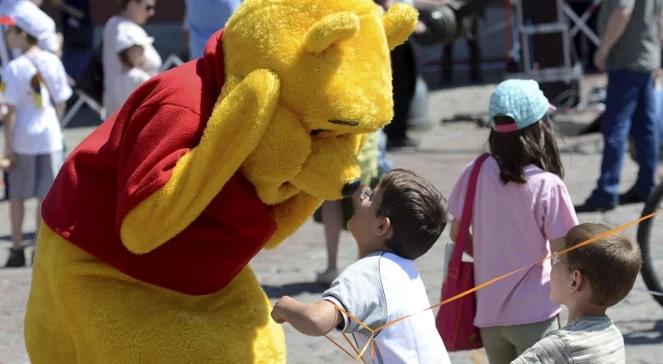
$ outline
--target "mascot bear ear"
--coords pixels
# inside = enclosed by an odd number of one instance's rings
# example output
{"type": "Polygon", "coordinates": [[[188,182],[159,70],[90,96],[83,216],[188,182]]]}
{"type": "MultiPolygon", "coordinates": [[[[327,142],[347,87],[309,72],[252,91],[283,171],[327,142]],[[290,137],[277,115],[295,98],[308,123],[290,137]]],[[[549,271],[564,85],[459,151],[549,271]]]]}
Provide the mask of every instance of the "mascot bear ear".
{"type": "Polygon", "coordinates": [[[397,46],[405,42],[414,29],[418,18],[418,12],[412,7],[399,3],[398,3],[393,6],[384,14],[383,21],[385,31],[388,43],[390,49],[393,49],[397,46]]]}
{"type": "Polygon", "coordinates": [[[349,12],[341,12],[329,15],[324,17],[311,26],[306,35],[304,45],[309,52],[317,54],[322,52],[336,42],[352,37],[359,31],[360,23],[359,17],[355,13],[349,12]]]}

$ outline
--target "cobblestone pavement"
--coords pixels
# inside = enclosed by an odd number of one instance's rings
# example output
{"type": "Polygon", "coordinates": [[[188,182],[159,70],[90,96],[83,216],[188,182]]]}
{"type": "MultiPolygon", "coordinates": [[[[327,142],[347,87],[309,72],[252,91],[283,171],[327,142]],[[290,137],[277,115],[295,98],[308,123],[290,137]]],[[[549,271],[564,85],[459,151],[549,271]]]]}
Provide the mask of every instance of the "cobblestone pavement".
{"type": "MultiPolygon", "coordinates": [[[[437,123],[443,117],[449,117],[455,114],[480,112],[486,109],[491,88],[487,86],[457,88],[433,92],[429,102],[432,128],[413,134],[422,141],[417,151],[395,153],[390,155],[396,166],[411,169],[432,180],[445,195],[449,193],[460,172],[485,146],[488,131],[471,123],[437,123]]],[[[266,291],[273,300],[286,294],[308,302],[315,301],[325,287],[312,283],[316,272],[323,269],[326,262],[322,226],[311,222],[305,224],[297,233],[274,250],[261,252],[251,263],[266,291]]],[[[626,338],[627,363],[659,363],[663,353],[663,311],[644,290],[643,282],[638,278],[635,289],[625,300],[608,311],[626,338]]],[[[22,336],[22,324],[30,280],[30,268],[0,270],[0,363],[28,363],[22,336]]],[[[593,187],[598,175],[601,145],[600,136],[565,137],[561,143],[563,161],[566,169],[566,181],[574,201],[581,202],[586,198],[593,187]]],[[[289,363],[352,363],[353,361],[323,338],[306,337],[285,325],[289,363]]],[[[441,264],[444,244],[449,240],[446,231],[433,249],[416,262],[432,301],[438,301],[442,275],[441,264]]],[[[642,205],[633,205],[619,208],[605,214],[587,214],[579,216],[581,221],[605,222],[614,226],[638,218],[642,205]]],[[[340,242],[339,261],[341,268],[348,265],[356,258],[356,249],[350,235],[344,231],[340,242]]],[[[559,126],[564,130],[581,127],[591,120],[592,114],[558,117],[559,126]]],[[[453,363],[486,362],[482,353],[459,352],[451,354],[453,363]]],[[[0,239],[8,240],[9,230],[7,202],[2,202],[0,208],[0,239]]],[[[636,165],[626,158],[623,173],[623,188],[627,188],[635,179],[636,165]]],[[[66,130],[67,145],[73,146],[92,129],[86,128],[66,130]]],[[[0,241],[0,261],[4,262],[8,242],[0,241]]],[[[35,222],[28,218],[25,223],[26,231],[33,231],[35,222]]],[[[33,216],[34,204],[30,204],[26,212],[27,217],[33,216]]],[[[634,239],[636,230],[630,229],[626,233],[634,239]]]]}

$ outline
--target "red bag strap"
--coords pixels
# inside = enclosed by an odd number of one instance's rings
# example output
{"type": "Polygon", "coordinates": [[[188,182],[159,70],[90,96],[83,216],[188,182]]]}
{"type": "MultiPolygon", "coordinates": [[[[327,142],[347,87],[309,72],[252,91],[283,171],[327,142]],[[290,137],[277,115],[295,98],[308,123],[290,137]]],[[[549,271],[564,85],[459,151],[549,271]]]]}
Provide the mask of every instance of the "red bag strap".
{"type": "Polygon", "coordinates": [[[461,218],[457,237],[455,241],[455,246],[452,257],[449,264],[449,267],[458,269],[460,267],[461,263],[462,254],[465,248],[469,231],[469,227],[471,223],[472,219],[473,204],[478,180],[479,173],[482,163],[491,155],[487,153],[484,153],[476,159],[470,174],[461,218]]]}

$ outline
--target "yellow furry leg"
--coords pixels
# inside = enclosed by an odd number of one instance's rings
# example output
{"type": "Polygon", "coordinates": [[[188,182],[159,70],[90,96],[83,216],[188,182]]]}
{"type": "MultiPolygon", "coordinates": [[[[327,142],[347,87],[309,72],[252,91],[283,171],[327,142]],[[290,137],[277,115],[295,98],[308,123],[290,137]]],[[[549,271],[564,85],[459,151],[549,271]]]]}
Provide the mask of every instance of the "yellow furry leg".
{"type": "Polygon", "coordinates": [[[191,296],[147,284],[127,276],[80,250],[42,224],[26,319],[26,344],[33,363],[199,363],[284,363],[286,357],[283,331],[269,317],[271,306],[250,268],[245,268],[223,291],[203,296],[191,296]]]}

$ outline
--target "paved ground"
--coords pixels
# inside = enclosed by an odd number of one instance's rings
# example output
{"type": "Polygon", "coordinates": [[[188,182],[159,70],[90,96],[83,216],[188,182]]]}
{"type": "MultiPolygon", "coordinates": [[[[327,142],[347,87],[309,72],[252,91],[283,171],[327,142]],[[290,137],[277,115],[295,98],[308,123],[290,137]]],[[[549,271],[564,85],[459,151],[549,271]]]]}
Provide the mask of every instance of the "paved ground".
{"type": "MultiPolygon", "coordinates": [[[[438,124],[439,119],[459,113],[480,112],[486,109],[491,86],[477,86],[437,91],[431,94],[430,115],[434,123],[430,129],[414,134],[423,141],[418,151],[391,154],[396,166],[413,169],[433,181],[444,194],[448,194],[463,167],[485,147],[487,131],[470,123],[438,124]]],[[[325,287],[311,283],[316,272],[325,267],[325,253],[321,226],[309,221],[293,236],[276,249],[260,253],[251,263],[270,297],[276,299],[285,293],[305,301],[314,301],[325,287]]],[[[621,303],[609,311],[627,341],[627,363],[659,363],[663,353],[663,307],[658,306],[644,290],[643,282],[638,278],[635,290],[621,303]]],[[[28,363],[22,338],[22,322],[27,294],[30,282],[30,269],[0,270],[0,363],[28,363]]],[[[588,195],[598,175],[601,143],[598,134],[580,137],[565,137],[561,143],[563,158],[567,173],[566,181],[574,201],[580,202],[588,195]]],[[[300,335],[286,325],[289,363],[352,363],[350,359],[323,338],[313,338],[300,335]]],[[[434,248],[417,262],[432,302],[438,300],[442,274],[441,267],[443,245],[449,240],[446,231],[434,248]]],[[[643,206],[636,205],[620,208],[605,214],[589,214],[580,216],[581,221],[600,221],[615,225],[635,219],[643,206]]],[[[339,259],[342,268],[355,260],[356,249],[350,235],[343,233],[339,259]]],[[[593,115],[589,113],[581,115],[558,117],[560,127],[565,131],[582,127],[593,115]]],[[[482,362],[480,352],[452,353],[452,362],[457,363],[482,362]]],[[[4,201],[0,207],[0,239],[6,239],[9,232],[7,205],[4,201]]],[[[89,127],[66,130],[67,145],[72,146],[89,132],[89,127]]],[[[627,188],[634,180],[636,168],[630,160],[626,160],[623,173],[623,188],[627,188]]],[[[34,223],[30,218],[25,225],[26,231],[33,231],[34,223]]],[[[1,249],[0,260],[4,262],[6,251],[1,249]]],[[[590,83],[602,80],[585,81],[585,89],[590,83]]],[[[634,238],[634,229],[626,232],[634,238]]],[[[10,246],[5,242],[0,242],[0,247],[10,246]]],[[[33,216],[29,208],[26,216],[33,216]]]]}

